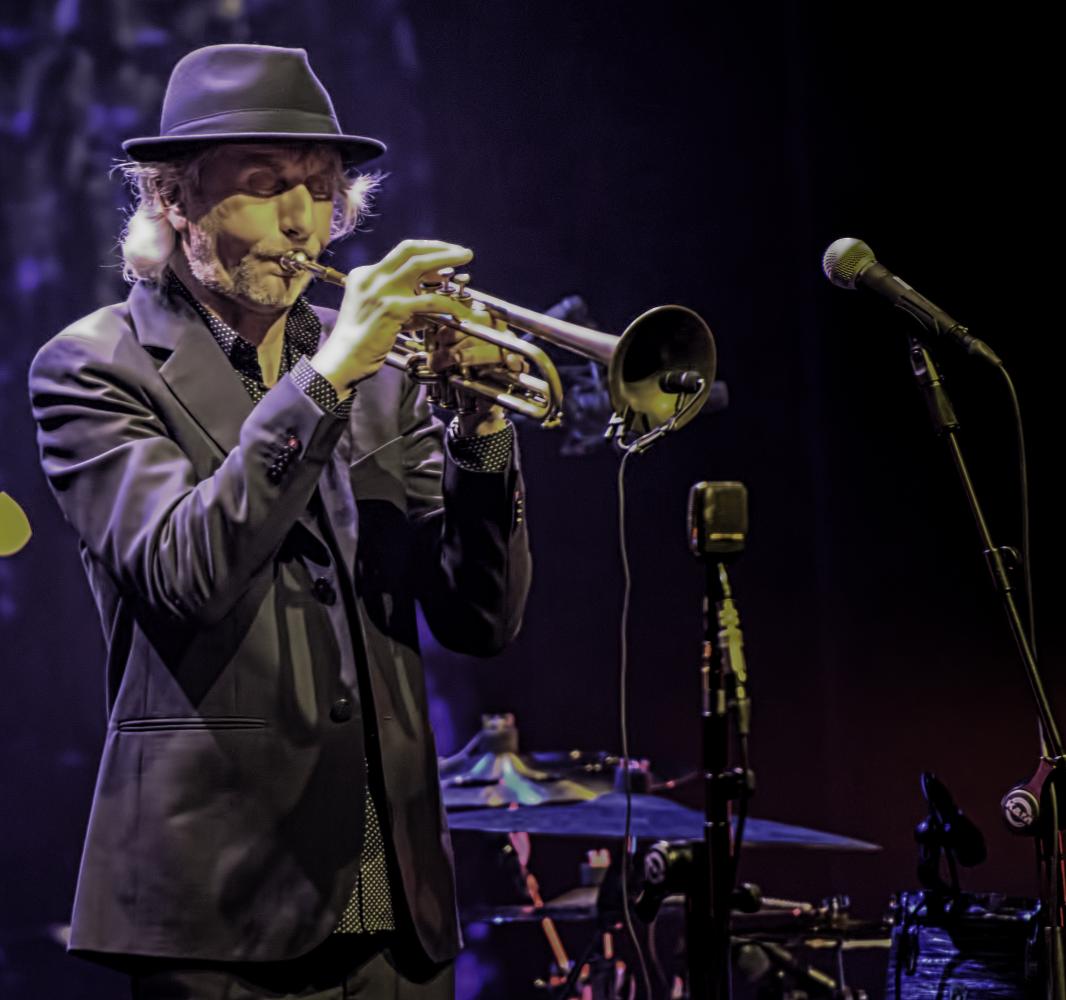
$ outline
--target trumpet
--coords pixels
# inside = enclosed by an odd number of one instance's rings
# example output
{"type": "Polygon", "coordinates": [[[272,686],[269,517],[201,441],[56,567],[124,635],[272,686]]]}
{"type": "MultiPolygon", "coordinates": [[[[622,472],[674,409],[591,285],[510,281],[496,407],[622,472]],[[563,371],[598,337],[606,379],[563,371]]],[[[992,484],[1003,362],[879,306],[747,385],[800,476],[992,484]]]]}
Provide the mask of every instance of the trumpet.
{"type": "MultiPolygon", "coordinates": [[[[610,426],[618,433],[646,434],[671,422],[670,430],[684,425],[697,413],[710,392],[716,368],[716,348],[708,325],[692,310],[675,304],[656,307],[636,318],[619,337],[544,315],[468,287],[469,276],[445,267],[439,273],[439,281],[423,281],[422,290],[444,294],[484,312],[489,322],[480,323],[445,315],[433,315],[425,337],[403,329],[385,362],[427,387],[430,401],[445,408],[463,409],[463,393],[483,396],[518,414],[537,420],[548,429],[562,422],[564,395],[558,370],[543,349],[511,332],[497,329],[491,323],[496,321],[605,366],[613,416],[610,426]],[[433,372],[429,362],[433,328],[442,326],[485,341],[522,358],[539,374],[513,371],[502,365],[487,369],[458,366],[444,372],[433,372]]],[[[312,260],[303,251],[291,251],[279,258],[281,269],[291,275],[306,271],[326,282],[344,287],[346,274],[312,260]]]]}

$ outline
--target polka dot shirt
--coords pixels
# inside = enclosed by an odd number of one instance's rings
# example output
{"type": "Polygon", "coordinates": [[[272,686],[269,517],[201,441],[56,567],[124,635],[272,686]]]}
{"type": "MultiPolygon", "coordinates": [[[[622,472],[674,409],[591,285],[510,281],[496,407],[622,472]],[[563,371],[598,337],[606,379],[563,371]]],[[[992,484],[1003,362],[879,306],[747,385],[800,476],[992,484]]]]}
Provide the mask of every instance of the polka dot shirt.
{"type": "Polygon", "coordinates": [[[513,449],[514,427],[509,421],[503,429],[494,433],[482,436],[472,435],[460,436],[458,417],[454,417],[450,425],[448,442],[450,454],[456,465],[468,471],[497,473],[506,471],[510,466],[513,449]]]}

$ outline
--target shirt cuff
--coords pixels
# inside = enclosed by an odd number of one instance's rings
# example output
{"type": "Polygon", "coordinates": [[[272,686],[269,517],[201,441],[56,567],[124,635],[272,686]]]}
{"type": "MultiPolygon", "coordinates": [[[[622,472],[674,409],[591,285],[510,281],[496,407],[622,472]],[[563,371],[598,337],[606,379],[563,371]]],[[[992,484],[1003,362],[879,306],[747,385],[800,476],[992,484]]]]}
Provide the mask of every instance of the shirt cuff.
{"type": "Polygon", "coordinates": [[[354,390],[342,400],[333,385],[313,367],[305,355],[300,357],[292,369],[291,376],[296,385],[326,412],[345,417],[349,415],[355,396],[354,390]]]}
{"type": "Polygon", "coordinates": [[[507,471],[510,467],[514,445],[514,426],[509,422],[499,431],[486,435],[459,435],[459,418],[455,417],[449,426],[447,437],[448,451],[456,466],[466,471],[496,473],[507,471]]]}

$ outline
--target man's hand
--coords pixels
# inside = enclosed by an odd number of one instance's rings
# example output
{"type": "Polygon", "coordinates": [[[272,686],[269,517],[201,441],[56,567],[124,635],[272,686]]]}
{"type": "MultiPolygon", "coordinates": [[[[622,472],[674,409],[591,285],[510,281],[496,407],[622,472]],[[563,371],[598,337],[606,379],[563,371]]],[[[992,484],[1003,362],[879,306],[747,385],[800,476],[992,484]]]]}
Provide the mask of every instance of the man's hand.
{"type": "MultiPolygon", "coordinates": [[[[343,399],[358,382],[378,372],[402,329],[426,325],[423,319],[439,313],[506,331],[506,325],[493,320],[481,306],[431,291],[419,291],[422,281],[434,278],[441,269],[463,266],[474,258],[470,250],[441,241],[405,240],[376,264],[357,268],[348,273],[344,296],[334,330],[312,360],[313,367],[331,383],[343,399]]],[[[478,370],[505,367],[517,373],[525,368],[522,356],[499,349],[483,340],[440,327],[430,353],[430,366],[438,373],[461,364],[477,378],[478,370]]],[[[504,409],[477,395],[473,412],[460,414],[460,431],[464,434],[490,434],[504,427],[504,409]]]]}
{"type": "MultiPolygon", "coordinates": [[[[475,379],[490,376],[492,372],[502,368],[514,373],[522,372],[528,368],[522,355],[504,350],[478,337],[462,334],[448,327],[441,327],[434,337],[434,347],[430,354],[430,365],[435,372],[445,372],[451,368],[462,366],[475,379]]],[[[458,413],[459,431],[461,435],[487,435],[501,430],[505,425],[503,408],[483,395],[469,393],[470,408],[458,413]]],[[[477,323],[505,333],[508,326],[474,303],[471,308],[477,323]]]]}
{"type": "Polygon", "coordinates": [[[453,244],[426,240],[404,240],[377,264],[355,268],[349,274],[336,325],[326,342],[311,361],[315,369],[331,382],[341,396],[345,397],[358,382],[376,373],[393,347],[402,327],[417,325],[417,317],[444,313],[473,321],[479,320],[470,307],[446,295],[417,291],[424,276],[445,268],[465,265],[473,259],[472,251],[453,244]]]}

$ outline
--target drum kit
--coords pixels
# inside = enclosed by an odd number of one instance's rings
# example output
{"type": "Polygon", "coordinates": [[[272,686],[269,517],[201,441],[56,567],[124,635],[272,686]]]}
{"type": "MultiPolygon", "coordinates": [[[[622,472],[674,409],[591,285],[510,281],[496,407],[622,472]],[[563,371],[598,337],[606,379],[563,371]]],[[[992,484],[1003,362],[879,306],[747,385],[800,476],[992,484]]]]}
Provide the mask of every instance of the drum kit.
{"type": "MultiPolygon", "coordinates": [[[[582,752],[519,753],[519,732],[512,714],[483,716],[481,731],[459,753],[441,762],[442,793],[451,829],[502,835],[520,870],[521,901],[463,907],[464,925],[540,925],[552,956],[551,970],[536,982],[548,997],[605,1000],[637,995],[635,966],[620,959],[627,949],[619,866],[606,846],[589,851],[577,885],[548,900],[540,898],[538,882],[529,869],[531,836],[590,840],[613,845],[622,843],[628,804],[621,759],[615,754],[582,752]],[[579,959],[570,958],[556,925],[586,926],[591,941],[579,959]]],[[[757,985],[756,994],[767,997],[864,996],[845,984],[843,957],[855,948],[890,948],[890,930],[885,922],[853,919],[846,896],[815,903],[763,896],[758,888],[745,882],[735,893],[732,923],[734,968],[757,985]],[[794,954],[800,948],[813,953],[835,950],[836,972],[832,976],[794,954]]],[[[631,867],[639,872],[656,850],[679,850],[703,837],[704,814],[667,797],[685,785],[686,777],[658,782],[647,761],[630,761],[631,867]]],[[[674,969],[655,959],[662,997],[687,997],[681,944],[685,897],[665,886],[659,896],[640,874],[630,878],[629,909],[650,942],[668,935],[674,969]]],[[[743,828],[744,851],[783,849],[870,853],[881,850],[878,844],[779,822],[747,816],[743,828]]]]}
{"type": "MultiPolygon", "coordinates": [[[[631,1000],[650,991],[649,998],[689,998],[684,928],[689,900],[667,880],[656,883],[649,871],[667,855],[680,853],[703,838],[704,814],[669,798],[698,775],[658,781],[647,761],[630,761],[630,851],[589,850],[574,886],[545,900],[530,868],[531,836],[623,844],[627,805],[621,758],[602,752],[519,752],[519,732],[512,714],[482,716],[482,729],[459,753],[441,762],[442,792],[451,830],[505,836],[505,851],[517,868],[520,900],[462,907],[464,926],[525,926],[544,935],[551,967],[525,991],[511,983],[505,996],[539,995],[556,1000],[631,1000]],[[643,991],[625,926],[627,912],[655,969],[643,991]],[[611,854],[624,854],[633,873],[624,905],[619,864],[611,854]],[[586,946],[574,957],[568,953],[562,938],[580,933],[586,946]]],[[[983,859],[983,840],[932,774],[921,776],[931,815],[916,826],[922,891],[899,893],[881,919],[865,920],[851,915],[849,897],[840,895],[813,902],[770,897],[748,882],[735,890],[730,924],[733,984],[736,995],[771,1000],[866,998],[865,990],[848,985],[847,957],[876,951],[886,954],[885,1000],[925,1000],[985,996],[1024,1000],[1035,995],[1039,905],[1031,900],[959,891],[954,861],[970,866],[983,859]],[[942,884],[937,875],[942,853],[947,854],[954,885],[942,884]]],[[[833,833],[747,816],[741,832],[744,849],[876,853],[880,845],[833,833]]]]}

